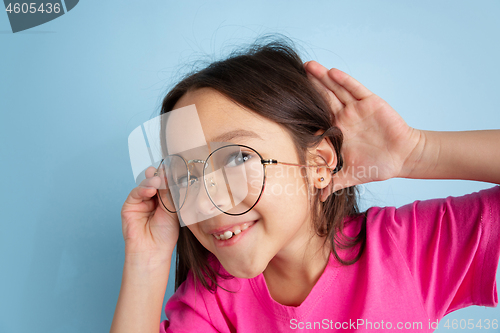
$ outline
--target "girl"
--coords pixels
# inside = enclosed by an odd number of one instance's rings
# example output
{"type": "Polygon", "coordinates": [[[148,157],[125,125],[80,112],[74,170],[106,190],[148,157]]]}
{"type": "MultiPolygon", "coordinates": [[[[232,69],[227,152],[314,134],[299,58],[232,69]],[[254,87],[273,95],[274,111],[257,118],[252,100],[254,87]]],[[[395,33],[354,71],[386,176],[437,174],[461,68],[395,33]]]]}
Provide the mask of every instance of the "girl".
{"type": "MultiPolygon", "coordinates": [[[[162,181],[153,167],[146,170],[146,179],[130,193],[122,208],[122,223],[125,242],[125,260],[122,285],[110,332],[158,332],[196,332],[263,332],[343,330],[403,329],[431,333],[441,318],[450,312],[471,305],[497,306],[495,275],[500,253],[500,186],[463,196],[420,201],[401,207],[373,207],[362,213],[357,208],[356,185],[398,177],[432,179],[461,179],[500,183],[500,155],[495,143],[500,141],[500,131],[436,132],[419,130],[409,127],[394,109],[347,74],[335,69],[328,70],[313,60],[304,64],[286,40],[261,44],[257,43],[246,51],[233,55],[183,79],[164,98],[161,114],[195,105],[207,142],[223,141],[244,151],[234,166],[257,162],[265,171],[260,196],[249,210],[239,215],[220,214],[180,228],[178,215],[169,211],[156,197],[162,181]],[[165,310],[168,320],[160,323],[161,307],[168,279],[171,256],[177,243],[175,293],[167,303],[165,310]]],[[[214,201],[207,187],[199,192],[196,207],[207,214],[223,207],[214,201]]]]}

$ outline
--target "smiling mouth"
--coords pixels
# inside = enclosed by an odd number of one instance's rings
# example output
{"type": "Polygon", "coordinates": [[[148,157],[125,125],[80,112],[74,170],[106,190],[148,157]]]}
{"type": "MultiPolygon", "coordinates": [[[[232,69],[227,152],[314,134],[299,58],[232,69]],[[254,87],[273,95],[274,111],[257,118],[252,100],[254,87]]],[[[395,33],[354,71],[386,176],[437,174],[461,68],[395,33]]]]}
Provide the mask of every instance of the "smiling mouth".
{"type": "Polygon", "coordinates": [[[218,240],[222,240],[222,241],[231,239],[233,236],[237,235],[245,230],[256,222],[257,221],[253,221],[251,222],[247,222],[237,226],[235,226],[229,230],[226,230],[225,232],[218,234],[217,233],[211,234],[218,240]]]}

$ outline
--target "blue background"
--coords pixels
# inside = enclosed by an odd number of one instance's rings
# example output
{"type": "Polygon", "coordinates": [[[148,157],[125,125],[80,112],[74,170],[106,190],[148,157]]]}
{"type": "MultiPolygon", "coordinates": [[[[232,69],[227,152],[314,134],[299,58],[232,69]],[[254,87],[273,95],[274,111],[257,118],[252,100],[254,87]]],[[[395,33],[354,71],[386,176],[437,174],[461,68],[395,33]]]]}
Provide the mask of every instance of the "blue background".
{"type": "MultiPolygon", "coordinates": [[[[235,46],[250,42],[262,33],[281,32],[296,41],[305,60],[314,59],[326,66],[344,70],[391,104],[412,127],[429,130],[459,130],[498,129],[500,122],[499,94],[500,54],[500,1],[417,1],[401,3],[394,1],[253,1],[245,3],[233,1],[104,1],[82,0],[71,12],[38,27],[12,34],[6,12],[0,13],[0,154],[1,158],[0,231],[0,332],[109,332],[120,288],[124,254],[120,209],[127,195],[135,185],[128,156],[127,137],[132,130],[158,112],[161,100],[168,88],[198,59],[215,59],[225,55],[235,46]]],[[[363,206],[400,206],[415,200],[460,195],[491,187],[489,183],[462,181],[393,179],[385,182],[366,185],[363,206]]],[[[466,319],[500,319],[500,308],[474,307],[451,313],[446,318],[466,319]]],[[[171,270],[165,301],[173,292],[174,274],[171,270]]]]}

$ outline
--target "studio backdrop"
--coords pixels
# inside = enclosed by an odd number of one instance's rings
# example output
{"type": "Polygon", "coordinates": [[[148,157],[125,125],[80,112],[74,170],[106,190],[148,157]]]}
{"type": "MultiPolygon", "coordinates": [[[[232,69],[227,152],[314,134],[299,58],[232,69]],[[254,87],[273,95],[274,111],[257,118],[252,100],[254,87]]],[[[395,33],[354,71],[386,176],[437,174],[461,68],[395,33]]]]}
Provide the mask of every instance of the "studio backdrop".
{"type": "MultiPolygon", "coordinates": [[[[124,255],[120,210],[128,194],[136,185],[128,151],[128,136],[136,127],[157,116],[163,96],[185,73],[225,56],[242,45],[247,45],[263,34],[280,33],[292,39],[304,61],[315,60],[329,68],[336,67],[349,74],[385,100],[415,129],[449,131],[498,129],[500,125],[499,89],[500,65],[500,2],[496,1],[270,1],[126,1],[66,0],[28,3],[5,1],[5,11],[0,12],[0,168],[2,178],[0,200],[0,332],[12,333],[27,332],[107,332],[110,328],[121,284],[124,255]]],[[[462,195],[494,186],[488,183],[456,180],[392,180],[360,186],[362,209],[374,206],[400,206],[418,200],[462,195]]],[[[444,323],[471,319],[476,322],[500,318],[500,308],[472,307],[450,313],[440,324],[439,331],[448,331],[444,323]]],[[[174,292],[174,270],[172,266],[164,303],[174,292]]]]}

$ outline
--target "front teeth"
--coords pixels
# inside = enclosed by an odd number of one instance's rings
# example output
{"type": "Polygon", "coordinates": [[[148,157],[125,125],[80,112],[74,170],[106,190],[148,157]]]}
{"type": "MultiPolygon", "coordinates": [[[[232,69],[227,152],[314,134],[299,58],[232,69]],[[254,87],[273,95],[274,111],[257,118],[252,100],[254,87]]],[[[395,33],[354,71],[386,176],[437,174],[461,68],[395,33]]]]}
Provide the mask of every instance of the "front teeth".
{"type": "Polygon", "coordinates": [[[226,231],[222,234],[216,235],[218,234],[213,234],[216,239],[219,240],[227,240],[231,238],[235,235],[237,235],[248,228],[249,227],[249,223],[244,223],[241,227],[237,228],[233,231],[227,230],[229,231],[226,231]]]}
{"type": "Polygon", "coordinates": [[[238,229],[237,228],[234,232],[230,231],[227,231],[220,235],[216,235],[214,234],[215,237],[220,240],[227,240],[231,238],[235,235],[239,234],[242,231],[238,229]]]}

